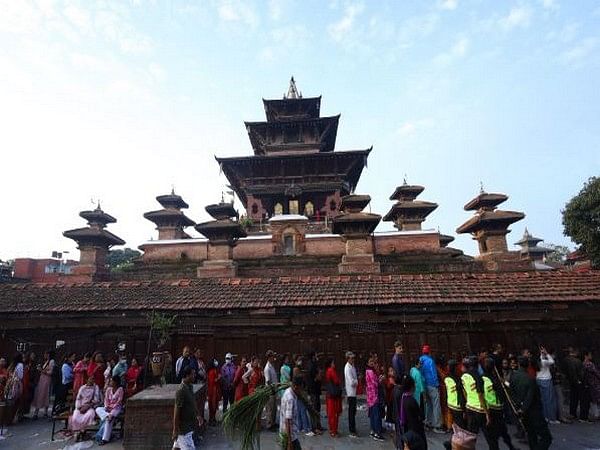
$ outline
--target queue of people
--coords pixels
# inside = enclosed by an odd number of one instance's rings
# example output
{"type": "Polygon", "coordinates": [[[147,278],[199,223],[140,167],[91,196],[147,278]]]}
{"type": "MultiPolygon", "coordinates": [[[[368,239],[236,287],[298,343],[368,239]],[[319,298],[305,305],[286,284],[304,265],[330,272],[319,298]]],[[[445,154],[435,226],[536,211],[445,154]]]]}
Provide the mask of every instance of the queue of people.
{"type": "Polygon", "coordinates": [[[57,362],[54,351],[46,351],[39,363],[33,351],[27,354],[17,353],[8,365],[6,358],[0,358],[0,402],[5,403],[4,414],[0,418],[4,427],[27,419],[34,420],[68,415],[68,430],[78,440],[82,437],[87,428],[99,421],[100,429],[95,438],[102,445],[110,441],[114,422],[123,411],[125,399],[143,389],[143,368],[134,356],[129,361],[125,354],[114,354],[106,362],[101,352],[88,353],[79,357],[73,352],[66,354],[61,362],[57,362]]]}
{"type": "MultiPolygon", "coordinates": [[[[356,439],[366,434],[367,430],[357,430],[357,396],[365,395],[371,439],[378,441],[392,440],[397,449],[427,449],[427,432],[450,434],[448,446],[458,430],[469,434],[474,441],[480,433],[490,449],[498,449],[500,439],[510,449],[517,448],[515,442],[527,443],[532,449],[547,449],[552,441],[549,425],[576,420],[588,423],[590,405],[598,402],[600,375],[592,360],[591,352],[583,352],[584,360],[579,360],[577,350],[569,349],[559,368],[558,357],[543,347],[535,355],[526,349],[517,354],[505,354],[502,346],[496,345],[491,351],[483,350],[476,355],[454,355],[448,362],[443,355],[433,355],[429,345],[423,345],[420,356],[410,365],[405,358],[402,342],[397,341],[388,367],[375,352],[369,354],[364,367],[357,367],[355,354],[349,350],[345,355],[346,363],[340,372],[334,358],[323,359],[316,351],[301,355],[278,355],[270,350],[266,352],[264,367],[259,356],[239,357],[227,352],[224,364],[213,358],[206,379],[209,408],[209,425],[216,425],[216,411],[221,401],[224,408],[251,394],[263,384],[289,383],[289,388],[270,399],[263,413],[264,422],[256,425],[264,429],[284,433],[289,437],[287,449],[300,449],[299,435],[313,436],[328,431],[332,438],[340,437],[339,422],[344,404],[347,409],[349,437],[356,439]],[[323,393],[327,419],[326,430],[318,420],[312,422],[309,408],[319,412],[323,393]],[[568,416],[562,413],[562,387],[568,387],[572,413],[568,416]],[[516,435],[510,435],[508,425],[517,425],[516,435]],[[300,393],[306,394],[309,403],[300,400],[300,393]]],[[[194,361],[187,347],[178,361],[176,375],[181,380],[191,373],[190,383],[199,379],[191,368],[204,367],[201,359],[194,361]]],[[[191,441],[179,433],[180,427],[174,422],[174,438],[179,444],[191,441]]],[[[204,404],[195,403],[195,414],[201,423],[204,417],[204,404]]]]}

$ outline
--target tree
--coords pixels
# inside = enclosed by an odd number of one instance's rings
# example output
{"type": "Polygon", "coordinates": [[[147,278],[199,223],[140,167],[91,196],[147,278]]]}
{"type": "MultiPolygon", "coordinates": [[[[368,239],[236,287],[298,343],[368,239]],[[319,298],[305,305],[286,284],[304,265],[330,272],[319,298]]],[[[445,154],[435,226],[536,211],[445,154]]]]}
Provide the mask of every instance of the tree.
{"type": "Polygon", "coordinates": [[[551,263],[564,264],[567,255],[572,251],[566,246],[549,243],[542,245],[554,251],[546,256],[546,262],[551,263]]]}
{"type": "Polygon", "coordinates": [[[132,264],[133,260],[141,256],[141,252],[128,248],[123,249],[110,250],[107,256],[106,261],[107,265],[112,269],[120,269],[124,267],[132,264]]]}
{"type": "Polygon", "coordinates": [[[563,218],[564,234],[568,236],[575,242],[580,245],[581,250],[589,257],[594,267],[600,266],[600,177],[591,177],[584,185],[581,191],[567,203],[563,212],[563,218]]]}

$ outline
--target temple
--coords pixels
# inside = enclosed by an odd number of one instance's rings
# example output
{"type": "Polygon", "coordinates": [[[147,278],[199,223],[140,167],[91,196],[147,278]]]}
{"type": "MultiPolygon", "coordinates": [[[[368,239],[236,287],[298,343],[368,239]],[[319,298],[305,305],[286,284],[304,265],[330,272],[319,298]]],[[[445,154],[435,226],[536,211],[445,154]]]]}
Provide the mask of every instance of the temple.
{"type": "MultiPolygon", "coordinates": [[[[343,362],[345,350],[356,351],[358,364],[363,365],[372,350],[389,362],[396,339],[403,341],[407,359],[415,358],[426,341],[437,355],[471,352],[498,342],[511,349],[533,346],[532,336],[549,347],[572,345],[594,349],[600,341],[600,272],[587,266],[551,266],[542,260],[547,251],[526,231],[517,251],[509,249],[506,239],[511,227],[525,219],[525,213],[497,208],[508,200],[508,194],[480,191],[463,207],[470,215],[455,232],[471,235],[479,247],[473,256],[451,246],[454,236],[443,233],[432,223],[437,203],[418,199],[426,187],[386,179],[393,203],[385,216],[371,210],[367,186],[354,193],[371,150],[335,151],[339,116],[321,116],[321,97],[303,97],[293,78],[283,99],[264,101],[266,121],[246,123],[253,155],[216,159],[246,211],[236,211],[233,202],[222,200],[204,207],[212,219],[197,224],[182,212],[189,206],[176,192],[155,197],[163,209],[138,214],[155,225],[158,233],[151,240],[135,242],[144,254],[127,266],[111,271],[105,260],[111,248],[125,243],[105,228],[117,220],[99,208],[79,213],[89,226],[63,232],[65,237],[76,241],[80,250],[80,264],[69,273],[58,273],[51,283],[13,282],[0,284],[0,314],[3,318],[0,351],[11,354],[17,342],[39,353],[64,341],[61,351],[87,352],[93,349],[113,353],[118,344],[142,361],[154,344],[149,338],[148,312],[154,311],[177,317],[168,346],[173,355],[179,354],[184,344],[200,348],[207,359],[230,352],[239,355],[264,354],[267,348],[282,353],[322,352],[343,362]],[[394,223],[393,231],[380,231],[381,220],[394,223]],[[190,237],[187,231],[192,225],[202,237],[190,237]]],[[[456,223],[464,212],[456,211],[456,223]]]]}
{"type": "Polygon", "coordinates": [[[321,117],[321,97],[303,98],[292,77],[288,93],[281,99],[263,101],[267,121],[245,123],[254,156],[249,156],[217,159],[221,169],[246,210],[246,215],[252,222],[249,232],[261,231],[261,227],[257,226],[275,215],[288,214],[302,214],[309,219],[309,229],[320,230],[330,230],[330,220],[340,213],[341,197],[352,193],[357,185],[371,149],[336,152],[335,146],[340,115],[321,117]]]}

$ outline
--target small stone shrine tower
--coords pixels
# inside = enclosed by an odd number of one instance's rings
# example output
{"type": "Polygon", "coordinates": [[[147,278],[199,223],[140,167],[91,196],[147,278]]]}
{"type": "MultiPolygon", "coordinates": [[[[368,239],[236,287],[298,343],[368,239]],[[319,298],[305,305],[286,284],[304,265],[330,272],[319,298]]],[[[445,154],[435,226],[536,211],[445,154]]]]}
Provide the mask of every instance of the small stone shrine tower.
{"type": "Polygon", "coordinates": [[[199,278],[220,277],[232,277],[237,275],[237,266],[233,259],[233,248],[236,244],[239,238],[246,237],[246,233],[241,226],[237,219],[238,215],[232,204],[221,201],[221,203],[208,205],[205,209],[215,220],[198,224],[194,228],[209,240],[207,259],[198,269],[197,273],[199,278]]]}
{"type": "Polygon", "coordinates": [[[545,257],[549,254],[555,252],[552,249],[539,246],[538,247],[538,243],[543,241],[543,239],[532,236],[529,232],[526,227],[522,238],[514,244],[521,247],[520,253],[522,257],[531,259],[534,261],[543,261],[545,257]]]}
{"type": "Polygon", "coordinates": [[[171,194],[157,196],[156,199],[164,209],[144,213],[144,218],[156,224],[156,228],[158,231],[158,240],[168,240],[189,238],[184,229],[190,226],[194,226],[195,222],[188,218],[180,209],[187,209],[189,206],[183,199],[172,190],[171,194]]]}
{"type": "Polygon", "coordinates": [[[116,222],[116,219],[103,211],[98,203],[97,208],[91,211],[83,211],[78,215],[88,221],[88,227],[69,230],[63,233],[64,236],[77,242],[80,253],[80,261],[79,265],[73,268],[72,275],[66,275],[70,280],[85,281],[102,281],[109,278],[109,271],[106,265],[106,257],[111,246],[124,245],[125,241],[105,229],[107,224],[116,222]]]}
{"type": "Polygon", "coordinates": [[[403,185],[397,187],[393,194],[390,196],[390,200],[396,200],[396,202],[384,217],[383,221],[393,221],[396,228],[401,231],[408,231],[421,230],[426,217],[439,206],[435,203],[425,201],[415,200],[418,195],[425,189],[423,186],[415,185],[408,185],[405,179],[403,185]]]}
{"type": "Polygon", "coordinates": [[[482,190],[480,194],[470,201],[464,206],[464,210],[469,211],[475,211],[474,216],[463,224],[457,228],[456,232],[461,234],[466,233],[472,234],[474,239],[478,241],[480,256],[508,253],[506,238],[506,234],[509,234],[508,226],[524,218],[525,214],[521,212],[498,210],[497,206],[508,199],[507,195],[500,193],[487,193],[482,190]]]}
{"type": "Polygon", "coordinates": [[[342,261],[338,268],[340,274],[350,274],[381,273],[380,264],[374,260],[372,234],[381,219],[381,215],[368,213],[361,211],[369,204],[371,199],[369,195],[359,195],[353,194],[342,197],[341,206],[341,214],[333,218],[333,233],[341,235],[345,245],[345,253],[342,257],[342,261]]]}

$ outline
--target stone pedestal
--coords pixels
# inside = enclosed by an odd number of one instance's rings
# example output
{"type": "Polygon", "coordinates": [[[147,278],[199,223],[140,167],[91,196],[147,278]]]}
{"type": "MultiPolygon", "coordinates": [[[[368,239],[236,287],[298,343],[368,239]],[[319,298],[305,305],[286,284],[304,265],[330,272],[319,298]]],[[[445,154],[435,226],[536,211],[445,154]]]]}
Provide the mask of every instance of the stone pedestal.
{"type": "MultiPolygon", "coordinates": [[[[123,448],[127,450],[170,449],[173,444],[172,437],[175,394],[179,384],[170,384],[150,387],[128,399],[126,405],[126,415],[123,448]]],[[[204,385],[198,384],[193,386],[194,394],[197,399],[204,385]]]]}
{"type": "Polygon", "coordinates": [[[237,264],[232,260],[209,260],[203,262],[201,266],[197,268],[197,278],[220,278],[237,277],[237,264]]]}
{"type": "Polygon", "coordinates": [[[380,263],[375,261],[373,255],[365,254],[361,255],[342,255],[342,261],[338,266],[338,272],[341,274],[377,274],[381,273],[380,263]]]}

